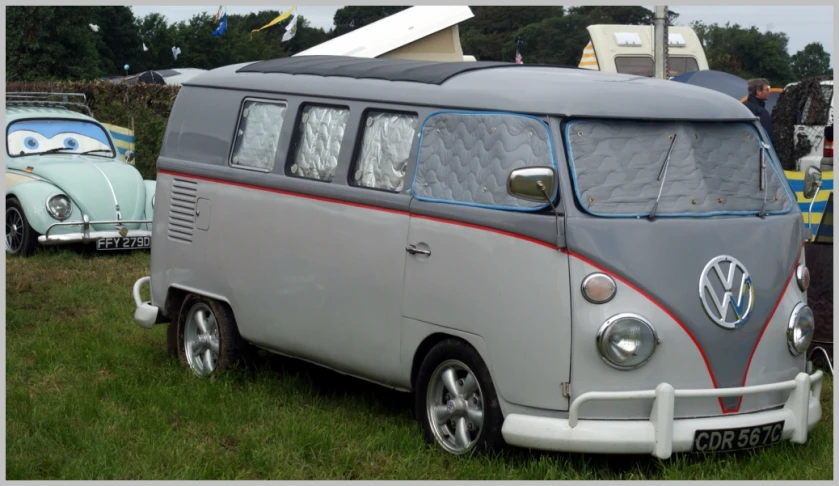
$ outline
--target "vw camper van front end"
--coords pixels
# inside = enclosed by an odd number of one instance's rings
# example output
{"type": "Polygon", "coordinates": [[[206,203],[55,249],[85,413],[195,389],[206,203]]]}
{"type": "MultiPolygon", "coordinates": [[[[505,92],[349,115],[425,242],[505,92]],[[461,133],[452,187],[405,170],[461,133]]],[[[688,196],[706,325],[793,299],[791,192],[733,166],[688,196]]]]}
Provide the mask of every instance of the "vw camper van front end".
{"type": "Polygon", "coordinates": [[[229,369],[257,348],[310,361],[342,373],[414,394],[416,415],[426,440],[456,455],[502,443],[538,449],[606,453],[648,453],[664,459],[676,452],[726,451],[790,441],[802,444],[821,416],[821,372],[809,369],[805,358],[814,322],[805,300],[808,281],[801,214],[771,146],[750,111],[725,95],[678,83],[602,72],[502,63],[451,63],[308,56],[217,68],[184,84],[173,107],[158,164],[151,274],[135,284],[136,322],[145,327],[169,321],[169,351],[199,376],[229,369]],[[151,302],[142,302],[139,288],[151,286],[151,302]]]}

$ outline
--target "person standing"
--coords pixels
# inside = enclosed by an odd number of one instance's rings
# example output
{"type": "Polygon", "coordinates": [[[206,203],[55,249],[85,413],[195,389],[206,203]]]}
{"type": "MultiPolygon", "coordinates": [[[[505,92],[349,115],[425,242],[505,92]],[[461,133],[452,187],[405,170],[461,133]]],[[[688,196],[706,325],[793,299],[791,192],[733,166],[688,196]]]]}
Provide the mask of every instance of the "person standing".
{"type": "Polygon", "coordinates": [[[748,93],[748,97],[743,103],[754,115],[758,117],[761,124],[768,136],[770,141],[774,140],[771,114],[765,107],[765,102],[770,93],[770,88],[768,80],[761,78],[752,79],[747,82],[748,93]]]}

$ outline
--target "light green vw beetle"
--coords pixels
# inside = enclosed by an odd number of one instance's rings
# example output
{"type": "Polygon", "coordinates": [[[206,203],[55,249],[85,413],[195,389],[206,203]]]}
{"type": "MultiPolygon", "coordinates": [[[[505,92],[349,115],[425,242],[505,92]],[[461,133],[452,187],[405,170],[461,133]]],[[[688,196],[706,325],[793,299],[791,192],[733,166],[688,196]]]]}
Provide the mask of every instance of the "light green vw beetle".
{"type": "Polygon", "coordinates": [[[8,253],[24,256],[31,254],[38,245],[57,245],[73,243],[95,243],[98,250],[148,249],[151,242],[151,222],[154,203],[155,181],[144,180],[138,170],[126,162],[134,155],[120,156],[109,131],[93,117],[85,102],[84,95],[60,93],[6,93],[6,248],[8,253]],[[87,114],[72,111],[74,107],[84,110],[87,114]]]}

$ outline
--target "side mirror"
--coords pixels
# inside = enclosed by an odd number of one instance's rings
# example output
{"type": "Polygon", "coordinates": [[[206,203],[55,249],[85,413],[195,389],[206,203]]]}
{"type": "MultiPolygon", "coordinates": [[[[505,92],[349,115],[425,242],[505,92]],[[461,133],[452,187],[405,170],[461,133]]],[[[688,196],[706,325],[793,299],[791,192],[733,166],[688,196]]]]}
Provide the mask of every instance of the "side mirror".
{"type": "Polygon", "coordinates": [[[821,185],[822,177],[821,170],[811,165],[806,171],[804,181],[803,195],[805,199],[812,199],[821,185]]]}
{"type": "Polygon", "coordinates": [[[510,174],[507,181],[507,189],[509,194],[515,197],[531,201],[550,202],[550,196],[554,194],[557,182],[557,176],[553,168],[549,167],[528,167],[513,170],[510,174]]]}
{"type": "Polygon", "coordinates": [[[134,152],[131,150],[127,150],[125,153],[125,161],[128,163],[133,163],[135,156],[134,152]]]}

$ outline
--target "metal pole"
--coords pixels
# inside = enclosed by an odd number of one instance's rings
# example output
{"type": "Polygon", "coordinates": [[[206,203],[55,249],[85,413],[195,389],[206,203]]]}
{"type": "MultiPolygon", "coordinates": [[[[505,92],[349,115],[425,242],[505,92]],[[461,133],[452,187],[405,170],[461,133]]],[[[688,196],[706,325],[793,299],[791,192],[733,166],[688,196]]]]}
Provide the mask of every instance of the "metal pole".
{"type": "Polygon", "coordinates": [[[654,17],[654,48],[655,70],[655,78],[662,79],[667,79],[666,65],[667,41],[665,29],[667,6],[656,6],[654,17]]]}

